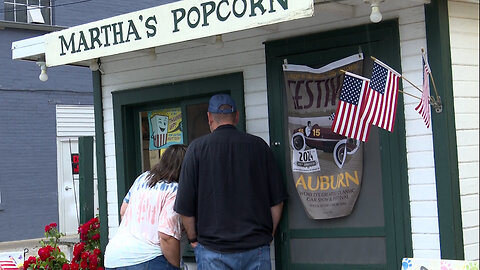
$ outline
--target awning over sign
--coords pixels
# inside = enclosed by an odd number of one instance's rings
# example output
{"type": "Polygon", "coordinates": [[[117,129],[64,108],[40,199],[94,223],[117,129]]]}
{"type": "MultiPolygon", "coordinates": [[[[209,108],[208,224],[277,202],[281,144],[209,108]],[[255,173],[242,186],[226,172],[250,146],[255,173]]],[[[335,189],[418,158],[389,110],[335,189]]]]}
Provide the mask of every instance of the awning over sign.
{"type": "Polygon", "coordinates": [[[180,42],[258,27],[306,17],[314,16],[314,0],[272,0],[268,1],[248,0],[184,0],[109,18],[73,27],[39,37],[19,41],[12,43],[12,59],[20,59],[37,60],[44,57],[47,66],[54,66],[79,63],[92,59],[180,42]]]}

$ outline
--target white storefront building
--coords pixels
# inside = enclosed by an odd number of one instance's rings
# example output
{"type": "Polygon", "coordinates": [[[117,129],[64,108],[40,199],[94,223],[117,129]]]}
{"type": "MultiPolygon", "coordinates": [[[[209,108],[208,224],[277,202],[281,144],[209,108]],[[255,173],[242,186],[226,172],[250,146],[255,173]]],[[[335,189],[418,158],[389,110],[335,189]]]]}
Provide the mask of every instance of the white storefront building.
{"type": "MultiPolygon", "coordinates": [[[[371,269],[399,269],[403,257],[479,260],[479,105],[479,2],[471,0],[400,0],[371,1],[355,0],[327,1],[289,0],[253,1],[227,0],[197,1],[187,0],[164,5],[63,30],[32,39],[15,42],[12,46],[13,58],[46,62],[47,69],[59,65],[81,65],[95,69],[94,83],[99,205],[101,221],[108,219],[108,228],[102,227],[111,239],[119,224],[119,204],[137,174],[146,169],[158,158],[157,152],[149,150],[146,120],[150,112],[174,107],[182,110],[185,144],[205,132],[202,117],[208,97],[217,92],[229,92],[236,99],[243,117],[239,128],[263,138],[273,149],[285,175],[289,199],[275,244],[276,269],[350,269],[355,266],[371,269]],[[426,50],[442,106],[440,113],[432,109],[432,124],[428,129],[415,109],[419,99],[400,93],[394,133],[374,128],[375,138],[365,144],[363,171],[378,181],[370,185],[365,177],[358,204],[350,216],[332,220],[310,220],[298,202],[295,183],[289,172],[289,139],[284,122],[286,109],[281,65],[285,62],[317,67],[360,52],[365,55],[365,61],[373,55],[394,68],[415,85],[422,87],[421,47],[426,50]],[[374,24],[370,21],[371,2],[378,2],[383,21],[374,24]]],[[[419,96],[419,91],[403,80],[401,90],[419,96]]],[[[109,240],[103,235],[103,243],[109,240]]]]}

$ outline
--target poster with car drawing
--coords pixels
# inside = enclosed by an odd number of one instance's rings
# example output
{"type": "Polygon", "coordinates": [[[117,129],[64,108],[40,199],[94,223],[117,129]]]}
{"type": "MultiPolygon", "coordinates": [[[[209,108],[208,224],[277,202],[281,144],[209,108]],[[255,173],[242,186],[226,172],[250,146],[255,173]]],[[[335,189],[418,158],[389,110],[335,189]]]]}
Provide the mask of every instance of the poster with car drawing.
{"type": "Polygon", "coordinates": [[[298,65],[288,64],[283,65],[288,113],[288,133],[290,145],[291,168],[294,183],[298,194],[308,216],[313,219],[329,219],[349,215],[353,209],[361,188],[363,169],[363,148],[361,142],[335,133],[331,129],[334,116],[338,103],[344,75],[343,70],[362,75],[363,54],[357,54],[334,62],[318,69],[298,65]]]}

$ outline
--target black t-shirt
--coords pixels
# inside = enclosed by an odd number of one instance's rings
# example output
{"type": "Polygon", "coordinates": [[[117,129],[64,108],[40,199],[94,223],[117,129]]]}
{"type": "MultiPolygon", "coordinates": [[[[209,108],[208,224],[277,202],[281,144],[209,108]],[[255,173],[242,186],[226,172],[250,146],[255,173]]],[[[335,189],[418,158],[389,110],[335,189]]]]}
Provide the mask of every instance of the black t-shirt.
{"type": "Polygon", "coordinates": [[[184,216],[192,216],[196,218],[197,239],[203,245],[211,249],[224,252],[231,252],[248,250],[270,243],[272,239],[273,224],[270,207],[280,203],[286,199],[287,195],[280,172],[275,162],[271,149],[261,138],[239,131],[233,125],[222,125],[212,133],[194,140],[188,148],[182,167],[175,206],[175,211],[184,216]]]}

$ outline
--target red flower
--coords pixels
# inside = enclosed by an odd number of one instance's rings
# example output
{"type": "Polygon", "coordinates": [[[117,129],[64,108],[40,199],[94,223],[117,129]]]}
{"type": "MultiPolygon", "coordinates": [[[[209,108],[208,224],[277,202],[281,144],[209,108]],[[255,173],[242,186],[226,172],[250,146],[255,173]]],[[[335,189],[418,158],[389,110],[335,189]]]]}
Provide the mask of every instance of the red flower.
{"type": "Polygon", "coordinates": [[[90,255],[91,254],[87,251],[83,252],[81,255],[81,259],[83,260],[87,260],[90,255]]]}
{"type": "Polygon", "coordinates": [[[62,265],[62,270],[70,270],[70,265],[67,263],[66,263],[62,265]]]}
{"type": "Polygon", "coordinates": [[[101,254],[101,250],[97,248],[96,247],[93,251],[93,253],[97,256],[99,256],[101,254]]]}
{"type": "Polygon", "coordinates": [[[80,266],[82,269],[86,269],[88,266],[88,262],[86,260],[82,260],[80,264],[80,266]]]}
{"type": "Polygon", "coordinates": [[[98,267],[97,270],[104,270],[104,268],[102,267],[98,267]]]}
{"type": "Polygon", "coordinates": [[[48,245],[44,247],[43,247],[38,250],[38,254],[41,260],[44,261],[50,257],[50,254],[53,249],[54,248],[48,245]]]}
{"type": "Polygon", "coordinates": [[[28,269],[29,265],[31,264],[35,264],[36,262],[36,257],[32,256],[30,256],[24,263],[24,269],[28,269]]]}
{"type": "Polygon", "coordinates": [[[92,236],[92,240],[94,240],[95,241],[100,239],[100,234],[96,234],[92,236]]]}
{"type": "Polygon", "coordinates": [[[45,232],[48,232],[53,229],[57,227],[57,224],[56,223],[52,223],[50,224],[45,226],[45,232]]]}
{"type": "Polygon", "coordinates": [[[83,252],[85,247],[85,243],[81,242],[77,244],[74,247],[73,253],[74,257],[80,257],[81,253],[83,252]]]}
{"type": "Polygon", "coordinates": [[[94,262],[90,262],[89,266],[89,270],[96,270],[96,269],[98,265],[98,263],[94,262]]]}
{"type": "Polygon", "coordinates": [[[95,262],[95,264],[98,264],[98,259],[97,255],[93,254],[91,254],[88,259],[90,260],[88,261],[92,262],[90,263],[95,262]]]}
{"type": "Polygon", "coordinates": [[[79,270],[79,265],[77,263],[73,262],[70,264],[70,269],[73,270],[79,270]]]}

